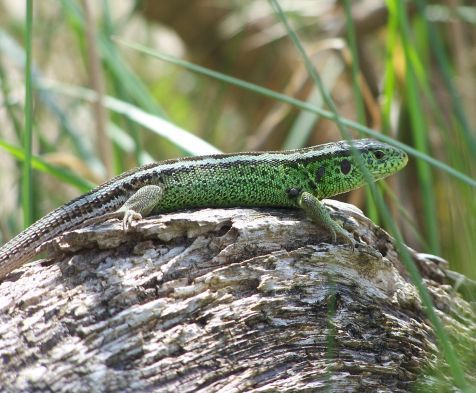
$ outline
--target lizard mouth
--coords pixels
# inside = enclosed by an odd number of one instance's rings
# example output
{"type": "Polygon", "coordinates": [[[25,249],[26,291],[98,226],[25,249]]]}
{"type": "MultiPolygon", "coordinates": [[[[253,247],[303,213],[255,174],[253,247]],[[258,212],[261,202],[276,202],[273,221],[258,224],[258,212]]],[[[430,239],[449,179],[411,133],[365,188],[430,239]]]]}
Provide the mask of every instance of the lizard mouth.
{"type": "Polygon", "coordinates": [[[407,153],[403,151],[398,151],[398,159],[394,162],[396,162],[394,168],[397,170],[399,170],[403,168],[407,165],[409,159],[407,153]]]}

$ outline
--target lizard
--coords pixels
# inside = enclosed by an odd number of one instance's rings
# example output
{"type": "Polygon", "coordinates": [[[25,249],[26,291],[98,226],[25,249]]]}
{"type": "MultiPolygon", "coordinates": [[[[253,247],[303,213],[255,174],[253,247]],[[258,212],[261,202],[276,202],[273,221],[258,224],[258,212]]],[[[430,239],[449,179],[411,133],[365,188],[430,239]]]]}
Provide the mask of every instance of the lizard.
{"type": "Polygon", "coordinates": [[[133,222],[151,214],[160,214],[186,209],[210,207],[280,207],[301,208],[311,220],[328,230],[334,244],[340,236],[348,243],[353,244],[353,240],[346,230],[334,220],[319,199],[328,198],[361,187],[366,183],[361,165],[365,166],[375,182],[396,172],[406,165],[408,157],[404,151],[388,144],[371,139],[334,142],[295,150],[233,153],[180,158],[148,164],[128,171],[59,207],[46,215],[20,233],[0,248],[0,279],[37,255],[42,244],[67,231],[112,218],[122,218],[124,231],[129,230],[133,222]],[[356,159],[356,153],[362,159],[356,159]]]}

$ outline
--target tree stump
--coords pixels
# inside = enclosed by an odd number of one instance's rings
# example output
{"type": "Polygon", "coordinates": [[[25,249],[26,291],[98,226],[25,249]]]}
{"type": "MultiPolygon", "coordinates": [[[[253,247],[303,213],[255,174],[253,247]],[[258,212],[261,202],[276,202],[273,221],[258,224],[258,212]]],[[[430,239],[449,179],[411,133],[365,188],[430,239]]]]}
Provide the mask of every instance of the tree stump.
{"type": "MultiPolygon", "coordinates": [[[[305,218],[300,211],[284,209],[209,209],[181,212],[148,218],[134,224],[126,234],[119,220],[115,220],[66,233],[47,244],[51,259],[31,263],[14,272],[0,284],[0,390],[10,392],[62,391],[87,392],[117,391],[126,392],[253,392],[320,391],[326,388],[331,392],[372,391],[404,392],[416,387],[430,391],[436,387],[451,387],[452,383],[416,290],[401,264],[390,237],[353,206],[327,200],[335,215],[344,220],[346,227],[361,244],[353,250],[349,245],[329,244],[330,235],[305,218]]],[[[438,314],[462,350],[475,345],[476,319],[469,303],[447,283],[454,279],[442,260],[411,251],[433,299],[438,314]]]]}

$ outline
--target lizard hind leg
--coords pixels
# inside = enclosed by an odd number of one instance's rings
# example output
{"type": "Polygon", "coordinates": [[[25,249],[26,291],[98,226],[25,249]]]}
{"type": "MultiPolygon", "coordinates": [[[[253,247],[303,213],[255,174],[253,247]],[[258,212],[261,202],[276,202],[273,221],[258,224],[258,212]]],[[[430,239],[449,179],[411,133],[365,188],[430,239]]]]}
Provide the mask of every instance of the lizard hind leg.
{"type": "Polygon", "coordinates": [[[117,213],[123,214],[123,228],[126,232],[130,227],[133,221],[137,221],[150,214],[153,210],[160,202],[164,192],[162,187],[155,185],[148,185],[142,187],[133,194],[117,211],[117,213]]]}

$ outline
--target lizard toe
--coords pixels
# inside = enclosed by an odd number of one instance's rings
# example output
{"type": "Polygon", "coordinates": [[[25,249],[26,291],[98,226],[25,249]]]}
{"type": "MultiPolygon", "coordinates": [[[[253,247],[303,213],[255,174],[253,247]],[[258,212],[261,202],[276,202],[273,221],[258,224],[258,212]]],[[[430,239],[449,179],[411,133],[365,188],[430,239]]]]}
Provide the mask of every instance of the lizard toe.
{"type": "Polygon", "coordinates": [[[142,215],[132,210],[126,210],[124,214],[123,221],[123,228],[124,232],[126,232],[130,230],[134,221],[139,221],[142,219],[142,215]]]}

